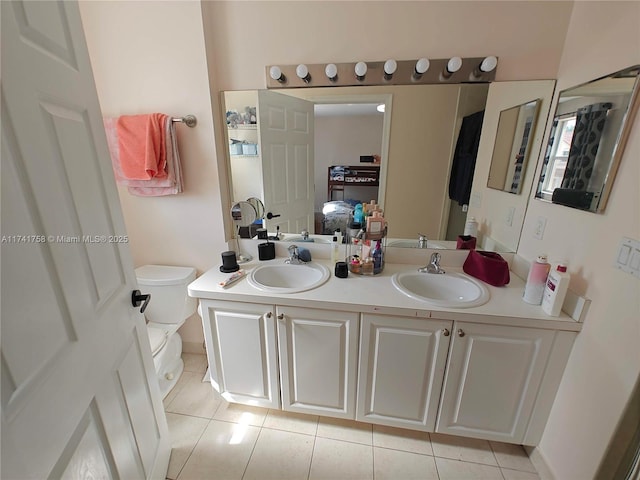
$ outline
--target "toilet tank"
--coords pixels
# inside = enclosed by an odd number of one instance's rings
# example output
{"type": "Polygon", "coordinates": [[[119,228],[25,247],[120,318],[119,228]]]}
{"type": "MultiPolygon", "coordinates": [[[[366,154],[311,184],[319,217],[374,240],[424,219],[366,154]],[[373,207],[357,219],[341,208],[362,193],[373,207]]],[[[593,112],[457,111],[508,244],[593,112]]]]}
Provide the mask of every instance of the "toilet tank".
{"type": "Polygon", "coordinates": [[[158,323],[171,324],[181,324],[197,310],[197,299],[188,296],[187,287],[196,277],[196,269],[189,267],[154,265],[145,265],[135,269],[139,289],[144,294],[151,293],[151,299],[144,313],[147,320],[158,323]]]}

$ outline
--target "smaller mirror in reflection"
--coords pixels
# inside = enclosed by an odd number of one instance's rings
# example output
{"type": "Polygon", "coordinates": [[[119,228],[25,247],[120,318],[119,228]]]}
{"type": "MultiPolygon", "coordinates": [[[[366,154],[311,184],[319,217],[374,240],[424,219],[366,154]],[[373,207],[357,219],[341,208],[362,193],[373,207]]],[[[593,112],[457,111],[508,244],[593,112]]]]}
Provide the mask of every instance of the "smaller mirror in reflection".
{"type": "Polygon", "coordinates": [[[539,108],[541,101],[538,99],[501,111],[498,125],[487,185],[487,187],[515,194],[520,194],[522,188],[523,180],[534,134],[539,108]]]}
{"type": "Polygon", "coordinates": [[[602,212],[606,204],[638,103],[638,77],[640,66],[636,65],[606,77],[561,92],[559,97],[535,197],[555,203],[592,212],[602,212]]]}

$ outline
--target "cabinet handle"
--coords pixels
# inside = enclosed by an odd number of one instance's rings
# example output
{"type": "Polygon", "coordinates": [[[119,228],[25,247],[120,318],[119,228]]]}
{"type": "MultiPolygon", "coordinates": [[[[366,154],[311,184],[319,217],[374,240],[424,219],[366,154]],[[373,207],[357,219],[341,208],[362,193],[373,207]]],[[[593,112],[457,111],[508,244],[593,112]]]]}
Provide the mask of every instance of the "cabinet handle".
{"type": "Polygon", "coordinates": [[[284,318],[284,314],[279,314],[277,317],[278,320],[283,320],[284,318]]]}
{"type": "Polygon", "coordinates": [[[272,313],[270,312],[266,313],[266,318],[270,318],[272,317],[272,313]]]}
{"type": "Polygon", "coordinates": [[[458,333],[457,331],[459,337],[463,337],[465,336],[465,332],[461,329],[458,329],[458,333]]]}
{"type": "Polygon", "coordinates": [[[446,337],[448,337],[450,335],[450,331],[448,329],[444,328],[442,331],[443,335],[446,337]]]}

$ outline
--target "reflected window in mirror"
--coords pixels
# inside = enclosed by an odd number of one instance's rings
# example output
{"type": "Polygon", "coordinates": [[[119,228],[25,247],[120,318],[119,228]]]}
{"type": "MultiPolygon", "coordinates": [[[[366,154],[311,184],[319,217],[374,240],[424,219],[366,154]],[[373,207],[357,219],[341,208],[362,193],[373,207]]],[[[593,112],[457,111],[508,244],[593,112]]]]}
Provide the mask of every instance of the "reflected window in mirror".
{"type": "Polygon", "coordinates": [[[634,66],[611,75],[561,92],[558,101],[538,182],[536,198],[571,207],[593,212],[602,212],[605,207],[638,104],[638,76],[640,66],[634,66]]]}
{"type": "Polygon", "coordinates": [[[487,184],[487,187],[509,193],[520,194],[533,139],[541,100],[537,99],[508,109],[501,111],[499,118],[497,131],[487,184]]]}

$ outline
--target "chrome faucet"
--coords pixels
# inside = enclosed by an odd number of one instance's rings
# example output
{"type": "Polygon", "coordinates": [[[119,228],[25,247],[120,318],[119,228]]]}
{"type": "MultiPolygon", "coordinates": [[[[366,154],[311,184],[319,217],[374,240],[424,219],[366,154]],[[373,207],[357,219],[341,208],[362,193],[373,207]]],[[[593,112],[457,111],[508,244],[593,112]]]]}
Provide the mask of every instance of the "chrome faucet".
{"type": "Polygon", "coordinates": [[[440,263],[441,255],[438,252],[432,253],[429,264],[424,267],[418,269],[419,272],[426,273],[439,274],[443,274],[446,272],[440,267],[440,263]]]}
{"type": "Polygon", "coordinates": [[[299,253],[298,246],[296,245],[292,245],[288,247],[289,258],[285,260],[285,263],[294,265],[298,265],[306,263],[307,262],[305,262],[299,258],[299,253]]]}
{"type": "Polygon", "coordinates": [[[428,241],[426,235],[422,234],[419,233],[418,244],[418,248],[422,249],[427,248],[429,247],[427,245],[428,241]]]}
{"type": "Polygon", "coordinates": [[[309,237],[309,233],[307,229],[301,231],[301,235],[302,239],[306,241],[309,237]]]}

